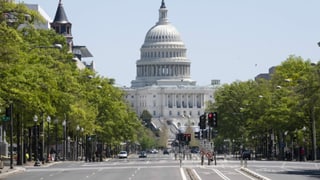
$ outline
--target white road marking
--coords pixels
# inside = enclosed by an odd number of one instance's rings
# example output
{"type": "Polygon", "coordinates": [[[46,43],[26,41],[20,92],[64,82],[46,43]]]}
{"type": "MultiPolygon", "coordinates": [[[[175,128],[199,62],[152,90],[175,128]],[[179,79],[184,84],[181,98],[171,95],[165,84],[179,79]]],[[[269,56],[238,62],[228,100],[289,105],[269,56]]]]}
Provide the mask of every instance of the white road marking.
{"type": "Polygon", "coordinates": [[[196,169],[192,169],[192,170],[194,174],[197,178],[197,180],[202,180],[199,175],[195,170],[196,169]]]}
{"type": "Polygon", "coordinates": [[[181,174],[182,180],[187,180],[185,173],[183,169],[184,168],[180,168],[180,172],[181,174]]]}
{"type": "Polygon", "coordinates": [[[216,169],[212,169],[215,173],[219,175],[222,179],[227,180],[231,180],[226,176],[220,171],[216,169]]]}
{"type": "Polygon", "coordinates": [[[254,180],[256,179],[244,173],[238,169],[236,169],[234,170],[241,174],[252,180],[254,180]]]}

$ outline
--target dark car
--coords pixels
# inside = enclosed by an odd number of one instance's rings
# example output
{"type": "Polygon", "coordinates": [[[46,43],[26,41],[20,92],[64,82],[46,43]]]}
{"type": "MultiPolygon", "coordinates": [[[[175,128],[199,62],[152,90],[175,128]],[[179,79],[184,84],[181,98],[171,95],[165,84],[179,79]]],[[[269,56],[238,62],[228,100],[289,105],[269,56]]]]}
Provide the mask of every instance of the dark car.
{"type": "Polygon", "coordinates": [[[165,149],[163,152],[163,154],[165,154],[169,155],[170,153],[168,149],[165,149]]]}
{"type": "Polygon", "coordinates": [[[243,159],[251,160],[251,151],[247,150],[243,151],[242,155],[242,159],[243,159]]]}
{"type": "Polygon", "coordinates": [[[141,151],[139,154],[139,158],[146,158],[147,157],[147,153],[145,151],[141,151]]]}
{"type": "Polygon", "coordinates": [[[199,148],[193,148],[189,151],[192,153],[196,154],[200,152],[199,148]]]}

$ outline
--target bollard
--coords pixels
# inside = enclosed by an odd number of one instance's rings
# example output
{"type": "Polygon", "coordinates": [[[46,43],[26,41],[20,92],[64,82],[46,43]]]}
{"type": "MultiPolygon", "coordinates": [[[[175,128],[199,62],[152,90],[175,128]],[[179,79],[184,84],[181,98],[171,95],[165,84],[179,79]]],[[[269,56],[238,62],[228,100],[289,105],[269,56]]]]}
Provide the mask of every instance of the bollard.
{"type": "Polygon", "coordinates": [[[245,159],[244,163],[244,167],[247,168],[247,159],[245,159]]]}

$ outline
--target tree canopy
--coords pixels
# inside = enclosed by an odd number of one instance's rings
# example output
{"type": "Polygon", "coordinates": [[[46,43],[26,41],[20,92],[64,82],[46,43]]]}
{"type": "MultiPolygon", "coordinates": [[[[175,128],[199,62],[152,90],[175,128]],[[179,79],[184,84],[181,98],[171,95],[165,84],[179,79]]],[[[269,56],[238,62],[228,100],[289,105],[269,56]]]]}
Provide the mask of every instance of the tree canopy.
{"type": "MultiPolygon", "coordinates": [[[[16,124],[19,120],[25,129],[33,125],[33,116],[36,115],[43,119],[47,116],[51,116],[59,126],[65,119],[68,127],[68,133],[71,135],[76,133],[78,127],[82,128],[84,134],[92,135],[94,134],[98,135],[100,140],[109,144],[118,144],[125,141],[129,142],[133,142],[141,140],[137,136],[147,136],[148,133],[144,131],[141,121],[125,101],[123,91],[114,85],[114,79],[102,77],[92,70],[88,69],[80,70],[72,60],[73,54],[68,51],[69,49],[65,38],[52,30],[43,30],[34,28],[34,22],[42,22],[41,17],[34,11],[29,10],[22,4],[9,3],[5,1],[0,1],[0,14],[4,14],[0,19],[0,104],[1,108],[5,108],[12,104],[14,108],[13,114],[16,124]],[[54,44],[62,44],[62,49],[55,48],[54,44]]],[[[60,126],[59,133],[63,130],[60,126]]]]}

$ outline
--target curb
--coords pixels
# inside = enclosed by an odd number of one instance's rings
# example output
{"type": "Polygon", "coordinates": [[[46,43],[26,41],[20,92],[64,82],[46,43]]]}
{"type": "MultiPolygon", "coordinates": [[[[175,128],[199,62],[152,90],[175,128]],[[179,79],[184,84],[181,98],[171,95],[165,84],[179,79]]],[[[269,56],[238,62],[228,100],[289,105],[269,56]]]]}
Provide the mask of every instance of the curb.
{"type": "MultiPolygon", "coordinates": [[[[19,173],[26,171],[26,167],[33,167],[33,163],[26,163],[25,165],[19,166],[14,166],[11,170],[9,166],[5,166],[4,168],[0,170],[0,178],[6,177],[6,176],[14,174],[19,173]]],[[[49,162],[51,163],[41,164],[42,165],[37,167],[48,167],[58,163],[60,162],[49,162]]]]}
{"type": "Polygon", "coordinates": [[[23,172],[26,170],[24,167],[14,167],[13,169],[9,169],[11,168],[9,167],[2,169],[0,174],[0,178],[5,177],[12,174],[23,172]]]}

